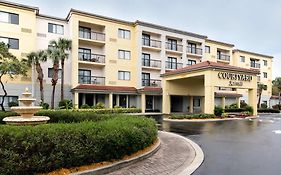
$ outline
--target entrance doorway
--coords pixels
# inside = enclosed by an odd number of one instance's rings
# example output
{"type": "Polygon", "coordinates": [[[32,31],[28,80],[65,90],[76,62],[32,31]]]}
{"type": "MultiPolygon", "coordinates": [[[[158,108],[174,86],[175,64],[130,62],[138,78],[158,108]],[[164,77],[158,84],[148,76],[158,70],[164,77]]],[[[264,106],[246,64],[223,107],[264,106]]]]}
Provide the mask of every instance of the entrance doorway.
{"type": "Polygon", "coordinates": [[[171,96],[171,112],[183,112],[183,96],[171,96]]]}

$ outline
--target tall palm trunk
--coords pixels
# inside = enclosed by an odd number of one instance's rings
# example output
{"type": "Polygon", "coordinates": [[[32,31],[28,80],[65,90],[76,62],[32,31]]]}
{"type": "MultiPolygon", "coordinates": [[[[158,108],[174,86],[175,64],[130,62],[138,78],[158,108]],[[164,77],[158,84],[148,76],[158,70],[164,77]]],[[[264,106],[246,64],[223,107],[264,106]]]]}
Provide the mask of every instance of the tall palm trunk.
{"type": "Polygon", "coordinates": [[[53,89],[52,93],[51,108],[54,109],[55,93],[55,87],[57,83],[58,79],[58,69],[59,65],[57,62],[53,64],[53,72],[52,83],[53,89]]]}
{"type": "Polygon", "coordinates": [[[64,98],[64,61],[66,60],[62,59],[61,62],[62,69],[61,76],[61,100],[65,99],[64,98]]]}
{"type": "Polygon", "coordinates": [[[0,104],[2,111],[5,111],[4,105],[5,97],[7,96],[7,92],[2,81],[2,77],[3,75],[4,74],[0,75],[0,82],[3,92],[4,90],[4,95],[2,96],[2,100],[0,104]]]}
{"type": "Polygon", "coordinates": [[[42,68],[40,64],[39,64],[34,65],[36,66],[36,70],[38,74],[37,78],[39,82],[40,86],[40,98],[42,103],[44,103],[44,94],[43,79],[44,77],[42,68]]]}

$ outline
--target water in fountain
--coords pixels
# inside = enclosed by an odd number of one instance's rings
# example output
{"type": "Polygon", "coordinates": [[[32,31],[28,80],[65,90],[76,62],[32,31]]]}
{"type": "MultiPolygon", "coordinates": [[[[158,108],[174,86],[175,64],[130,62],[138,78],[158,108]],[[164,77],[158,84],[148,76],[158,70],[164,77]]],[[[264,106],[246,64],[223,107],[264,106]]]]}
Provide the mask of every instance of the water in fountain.
{"type": "Polygon", "coordinates": [[[39,110],[43,108],[39,106],[34,106],[32,105],[33,103],[36,99],[32,98],[31,97],[32,94],[28,91],[28,89],[27,87],[24,93],[22,93],[23,97],[18,99],[19,102],[19,106],[15,107],[11,107],[11,110],[21,115],[19,116],[17,116],[7,117],[2,120],[8,124],[15,125],[34,125],[47,123],[48,120],[50,120],[50,118],[45,116],[34,116],[35,113],[39,111],[39,110]]]}

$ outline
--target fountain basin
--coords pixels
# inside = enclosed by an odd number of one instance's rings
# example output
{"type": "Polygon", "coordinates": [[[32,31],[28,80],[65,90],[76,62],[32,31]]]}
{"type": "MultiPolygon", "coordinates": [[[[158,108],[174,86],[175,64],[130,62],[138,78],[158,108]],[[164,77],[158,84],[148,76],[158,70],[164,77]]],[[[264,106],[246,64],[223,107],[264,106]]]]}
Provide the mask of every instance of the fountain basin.
{"type": "Polygon", "coordinates": [[[26,107],[22,106],[18,106],[16,107],[11,107],[11,110],[21,115],[22,118],[29,118],[33,117],[33,115],[37,112],[43,108],[39,106],[26,107]]]}
{"type": "Polygon", "coordinates": [[[25,105],[23,106],[31,106],[31,105],[35,100],[36,102],[36,99],[30,98],[19,98],[18,101],[23,104],[25,105]]]}
{"type": "Polygon", "coordinates": [[[45,116],[34,116],[30,118],[24,118],[20,116],[14,116],[10,117],[7,117],[2,120],[8,124],[13,125],[34,125],[43,124],[47,123],[48,120],[50,120],[50,118],[45,116]]]}

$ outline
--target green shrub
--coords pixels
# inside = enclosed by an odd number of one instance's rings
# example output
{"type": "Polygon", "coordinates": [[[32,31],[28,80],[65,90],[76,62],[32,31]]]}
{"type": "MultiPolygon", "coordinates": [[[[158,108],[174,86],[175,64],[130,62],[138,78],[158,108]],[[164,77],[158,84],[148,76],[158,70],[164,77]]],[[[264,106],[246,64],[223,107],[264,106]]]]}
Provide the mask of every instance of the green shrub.
{"type": "Polygon", "coordinates": [[[72,109],[73,107],[72,102],[70,100],[64,99],[66,100],[61,100],[59,103],[59,108],[62,109],[72,109]]]}
{"type": "Polygon", "coordinates": [[[228,108],[230,109],[225,109],[225,112],[243,112],[247,110],[244,108],[228,108]]]}
{"type": "Polygon", "coordinates": [[[231,104],[229,107],[230,109],[234,109],[238,108],[237,104],[235,103],[231,104]]]}
{"type": "Polygon", "coordinates": [[[261,108],[265,109],[268,108],[267,104],[265,103],[261,103],[261,108]]]}
{"type": "Polygon", "coordinates": [[[224,109],[222,107],[216,106],[214,110],[214,115],[216,116],[220,116],[218,117],[222,116],[223,112],[224,114],[224,109]]]}
{"type": "Polygon", "coordinates": [[[261,113],[280,113],[280,110],[278,109],[264,108],[258,109],[258,112],[261,113]]]}
{"type": "Polygon", "coordinates": [[[88,104],[85,104],[81,105],[80,109],[90,109],[91,108],[88,104]]]}
{"type": "Polygon", "coordinates": [[[121,106],[114,106],[115,109],[122,108],[121,106]]]}
{"type": "Polygon", "coordinates": [[[253,107],[249,106],[248,106],[244,109],[249,112],[251,113],[249,114],[253,114],[253,107]]]}
{"type": "Polygon", "coordinates": [[[14,112],[0,112],[0,124],[5,124],[5,122],[3,122],[3,119],[6,117],[14,116],[18,116],[20,115],[14,112]]]}
{"type": "Polygon", "coordinates": [[[23,174],[34,174],[42,172],[49,172],[56,169],[64,167],[66,168],[71,167],[84,165],[105,161],[120,159],[127,155],[129,155],[150,145],[154,142],[157,137],[157,129],[154,121],[143,117],[124,116],[100,122],[87,122],[67,124],[50,124],[34,126],[20,126],[16,127],[7,125],[0,126],[0,160],[1,164],[0,168],[0,172],[6,175],[23,174]]]}
{"type": "Polygon", "coordinates": [[[19,106],[18,102],[16,101],[12,101],[8,103],[8,106],[11,107],[15,106],[19,106]]]}
{"type": "Polygon", "coordinates": [[[99,102],[92,108],[95,109],[104,109],[105,108],[105,104],[101,102],[99,102]]]}
{"type": "Polygon", "coordinates": [[[277,104],[275,105],[273,105],[272,108],[275,109],[281,110],[281,105],[277,104]]]}
{"type": "Polygon", "coordinates": [[[168,117],[171,119],[208,119],[217,117],[213,114],[205,114],[201,113],[203,114],[174,114],[168,117]]]}
{"type": "Polygon", "coordinates": [[[58,123],[62,122],[69,123],[75,122],[90,121],[98,121],[107,119],[120,115],[111,115],[114,114],[133,113],[140,113],[141,111],[140,109],[128,108],[120,108],[116,109],[83,109],[61,110],[42,110],[36,113],[35,115],[40,116],[46,116],[50,117],[50,119],[49,123],[58,123]]]}
{"type": "Polygon", "coordinates": [[[49,104],[47,103],[41,103],[40,106],[44,109],[49,109],[49,104]]]}
{"type": "Polygon", "coordinates": [[[240,108],[244,108],[248,106],[248,104],[246,102],[242,101],[240,103],[240,108]]]}

